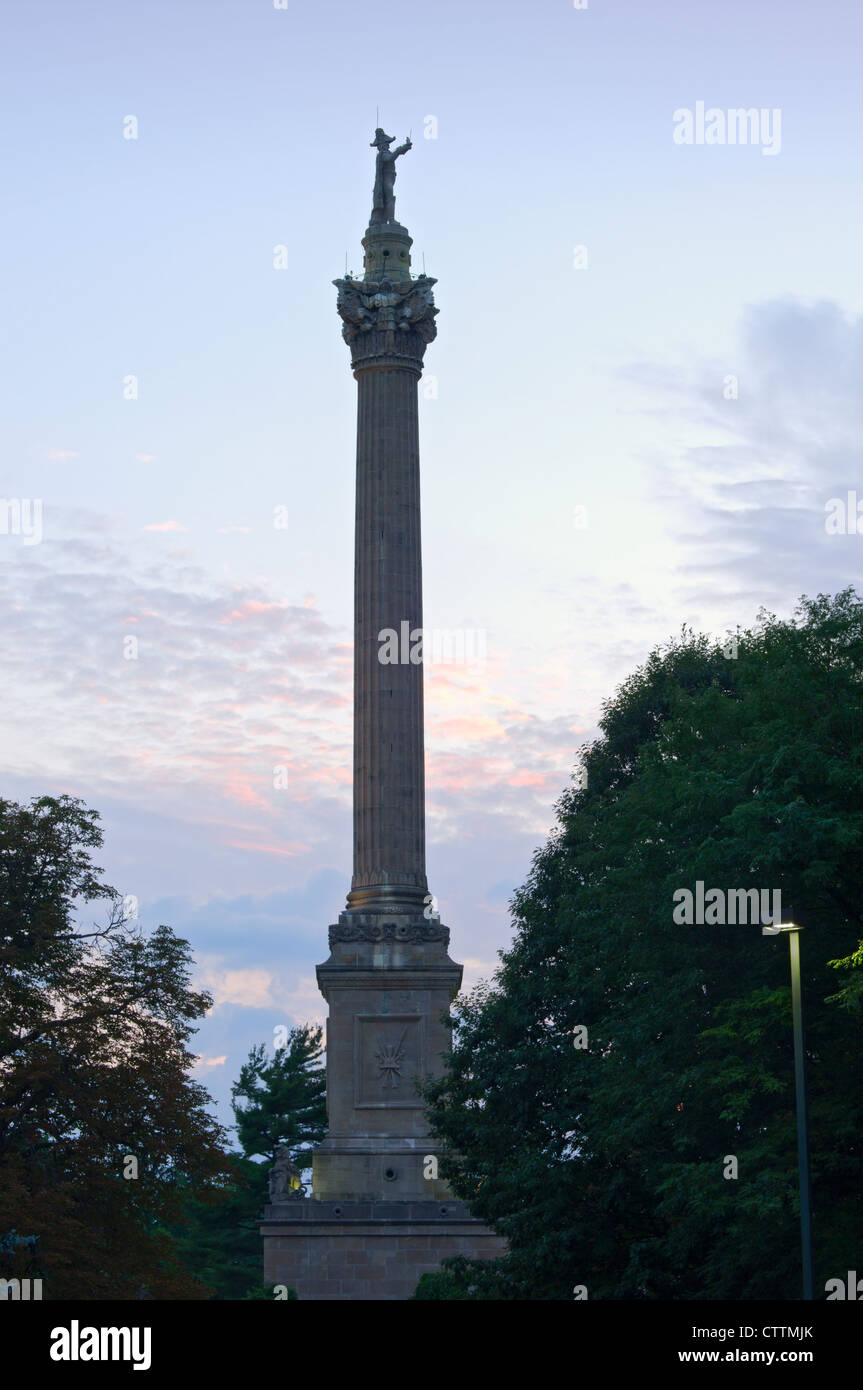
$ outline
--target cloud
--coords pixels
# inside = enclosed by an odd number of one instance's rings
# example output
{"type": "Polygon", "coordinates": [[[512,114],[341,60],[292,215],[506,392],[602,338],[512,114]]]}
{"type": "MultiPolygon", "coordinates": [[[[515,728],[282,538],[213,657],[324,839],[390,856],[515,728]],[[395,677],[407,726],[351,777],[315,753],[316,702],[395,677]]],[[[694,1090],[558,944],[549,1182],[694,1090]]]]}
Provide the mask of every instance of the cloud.
{"type": "Polygon", "coordinates": [[[215,840],[295,855],[331,835],[332,801],[348,808],[350,788],[344,774],[351,764],[350,675],[344,632],[327,624],[317,610],[276,597],[255,585],[228,584],[175,554],[157,558],[117,537],[73,525],[65,531],[58,511],[58,535],[0,567],[0,592],[8,611],[7,636],[13,645],[0,677],[9,708],[7,771],[22,777],[41,773],[79,779],[94,800],[121,791],[127,800],[184,814],[190,821],[207,823],[215,840]],[[291,784],[287,792],[273,785],[276,766],[287,766],[291,784]]]}
{"type": "Polygon", "coordinates": [[[311,847],[307,844],[297,843],[266,844],[248,840],[230,841],[233,848],[254,853],[263,853],[292,858],[298,855],[309,853],[311,847]]]}
{"type": "MultiPolygon", "coordinates": [[[[58,512],[56,538],[0,571],[0,590],[9,612],[9,656],[0,675],[8,710],[6,767],[15,778],[63,778],[85,791],[92,805],[120,799],[142,811],[185,822],[220,855],[220,868],[232,874],[252,858],[284,865],[347,862],[352,782],[351,634],[328,623],[308,594],[296,602],[263,583],[237,584],[215,576],[185,555],[155,554],[98,519],[58,512]]],[[[549,820],[549,807],[569,773],[576,741],[571,713],[541,717],[505,691],[513,656],[502,651],[481,679],[458,667],[437,666],[427,683],[429,838],[448,843],[482,811],[524,833],[549,820]]],[[[534,657],[530,673],[531,689],[542,691],[543,680],[559,701],[559,674],[552,659],[547,673],[534,657]]]]}
{"type": "Polygon", "coordinates": [[[175,520],[169,520],[159,523],[151,523],[143,525],[141,530],[152,532],[185,532],[189,529],[175,520]]]}
{"type": "Polygon", "coordinates": [[[748,622],[760,604],[787,613],[802,592],[835,591],[858,578],[860,563],[857,536],[827,536],[824,509],[829,497],[843,496],[863,484],[859,442],[863,428],[863,405],[859,385],[863,369],[863,319],[845,315],[837,304],[823,300],[809,305],[789,297],[747,307],[742,317],[734,364],[701,360],[686,370],[635,364],[625,370],[629,378],[669,397],[678,419],[685,418],[702,438],[648,462],[652,493],[667,518],[665,533],[675,547],[674,580],[676,605],[714,621],[741,617],[748,622]]]}
{"type": "Polygon", "coordinates": [[[214,964],[204,963],[200,973],[201,985],[212,995],[215,1006],[227,1003],[259,1008],[274,1006],[276,1002],[273,993],[274,979],[269,971],[262,969],[224,969],[214,964]]]}

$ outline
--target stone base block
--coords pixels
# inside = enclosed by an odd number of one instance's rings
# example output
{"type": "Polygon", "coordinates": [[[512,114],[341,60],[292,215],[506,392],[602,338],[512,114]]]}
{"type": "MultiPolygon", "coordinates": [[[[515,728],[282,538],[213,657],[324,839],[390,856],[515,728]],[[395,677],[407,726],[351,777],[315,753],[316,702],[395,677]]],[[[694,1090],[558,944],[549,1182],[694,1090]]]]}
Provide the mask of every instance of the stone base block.
{"type": "Polygon", "coordinates": [[[311,1198],[265,1207],[261,1229],[264,1247],[264,1282],[294,1287],[300,1299],[375,1301],[408,1299],[413,1295],[422,1273],[436,1271],[445,1257],[461,1254],[469,1258],[493,1258],[504,1255],[507,1243],[474,1218],[463,1203],[452,1201],[383,1202],[325,1201],[311,1198]]]}

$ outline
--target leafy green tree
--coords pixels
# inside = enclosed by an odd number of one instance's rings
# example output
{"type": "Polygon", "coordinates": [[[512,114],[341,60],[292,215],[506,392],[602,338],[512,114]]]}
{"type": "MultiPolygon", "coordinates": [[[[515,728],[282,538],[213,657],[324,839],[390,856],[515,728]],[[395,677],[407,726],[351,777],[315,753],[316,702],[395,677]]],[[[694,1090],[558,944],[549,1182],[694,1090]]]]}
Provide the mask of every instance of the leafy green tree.
{"type": "Polygon", "coordinates": [[[509,1278],[505,1262],[499,1260],[490,1262],[473,1260],[462,1256],[453,1256],[443,1260],[441,1268],[421,1276],[416,1290],[411,1298],[418,1301],[499,1301],[503,1299],[520,1297],[517,1288],[509,1278]]]}
{"type": "Polygon", "coordinates": [[[863,603],[851,590],[802,602],[788,622],[763,613],[753,629],[722,645],[688,632],[648,659],[604,708],[600,739],[583,751],[588,783],[567,789],[558,805],[558,825],[514,900],[516,934],[495,975],[463,1001],[454,1021],[454,1048],[445,1076],[427,1086],[431,1125],[449,1152],[441,1171],[476,1213],[509,1238],[509,1255],[490,1266],[448,1263],[447,1275],[460,1296],[570,1300],[579,1284],[594,1298],[754,1299],[800,1297],[799,1226],[788,952],[785,937],[764,938],[758,925],[683,925],[674,920],[675,892],[696,888],[781,890],[783,907],[801,925],[817,1285],[855,1265],[863,1240],[859,1182],[863,1129],[858,1012],[863,853],[863,603]],[[849,988],[837,992],[837,968],[851,972],[849,988]]]}
{"type": "Polygon", "coordinates": [[[272,1287],[261,1284],[262,1249],[259,1229],[262,1210],[269,1199],[269,1173],[278,1144],[290,1146],[294,1160],[301,1167],[309,1146],[324,1136],[326,1120],[325,1073],[320,1065],[322,1030],[314,1025],[300,1025],[291,1030],[284,1048],[277,1049],[271,1062],[263,1044],[252,1048],[232,1091],[238,1136],[243,1152],[228,1156],[229,1172],[220,1184],[200,1193],[187,1181],[182,1217],[169,1229],[183,1264],[207,1289],[211,1300],[273,1299],[272,1287]]]}
{"type": "Polygon", "coordinates": [[[262,1271],[261,1212],[267,1200],[268,1168],[267,1163],[256,1163],[236,1152],[227,1155],[227,1174],[218,1184],[200,1192],[187,1180],[183,1182],[183,1204],[181,1213],[168,1229],[181,1264],[206,1290],[210,1300],[235,1300],[244,1298],[248,1290],[259,1283],[262,1271]]]}
{"type": "Polygon", "coordinates": [[[318,1025],[302,1024],[291,1029],[284,1047],[277,1048],[271,1061],[263,1044],[253,1047],[231,1092],[238,1138],[246,1158],[264,1154],[272,1165],[278,1145],[288,1146],[295,1164],[302,1168],[310,1147],[321,1140],[326,1132],[326,1074],[320,1062],[322,1054],[322,1028],[318,1025]]]}
{"type": "Polygon", "coordinates": [[[859,1013],[863,1004],[863,939],[858,944],[857,949],[847,957],[829,962],[832,968],[850,973],[850,978],[845,979],[840,989],[830,997],[829,1002],[838,1002],[843,1007],[859,1013]]]}
{"type": "Polygon", "coordinates": [[[21,1235],[5,1240],[4,1275],[43,1278],[45,1299],[138,1297],[142,1289],[154,1297],[203,1298],[204,1288],[181,1268],[163,1226],[180,1208],[177,1174],[188,1174],[202,1191],[225,1175],[224,1134],[208,1112],[209,1094],[187,1075],[195,1059],[186,1045],[213,1000],[189,988],[191,959],[188,944],[162,925],[147,936],[125,918],[118,894],[103,882],[90,854],[103,843],[98,814],[74,797],[37,797],[27,807],[0,800],[0,1236],[21,1235]],[[84,932],[75,921],[76,909],[101,900],[108,908],[106,924],[84,932]]]}
{"type": "Polygon", "coordinates": [[[288,1288],[283,1292],[283,1286],[271,1284],[261,1284],[250,1287],[243,1297],[243,1301],[298,1301],[298,1295],[295,1289],[288,1288]]]}

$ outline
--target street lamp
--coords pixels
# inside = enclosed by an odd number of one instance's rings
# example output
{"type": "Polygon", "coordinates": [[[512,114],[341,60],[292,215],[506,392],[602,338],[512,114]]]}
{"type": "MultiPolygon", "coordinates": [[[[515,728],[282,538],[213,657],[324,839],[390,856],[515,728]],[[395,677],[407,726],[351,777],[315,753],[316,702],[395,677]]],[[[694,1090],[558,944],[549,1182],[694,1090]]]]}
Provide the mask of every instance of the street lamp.
{"type": "Polygon", "coordinates": [[[814,1294],[808,1138],[807,1111],[803,1038],[804,1028],[800,968],[799,924],[786,923],[762,926],[762,935],[773,936],[786,932],[789,937],[792,1001],[799,1177],[803,1292],[803,1300],[813,1300],[814,1294]]]}

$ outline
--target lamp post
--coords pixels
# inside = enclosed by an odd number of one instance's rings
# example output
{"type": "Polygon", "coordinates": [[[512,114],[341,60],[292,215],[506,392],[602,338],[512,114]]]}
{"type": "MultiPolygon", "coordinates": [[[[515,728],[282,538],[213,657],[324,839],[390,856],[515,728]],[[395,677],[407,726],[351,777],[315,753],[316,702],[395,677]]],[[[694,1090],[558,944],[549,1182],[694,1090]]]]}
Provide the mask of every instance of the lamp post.
{"type": "Polygon", "coordinates": [[[803,1300],[813,1300],[814,1294],[807,1111],[804,1053],[804,1029],[800,966],[799,924],[787,923],[762,926],[762,935],[773,936],[787,932],[789,939],[792,1003],[799,1179],[803,1289],[803,1300]]]}

